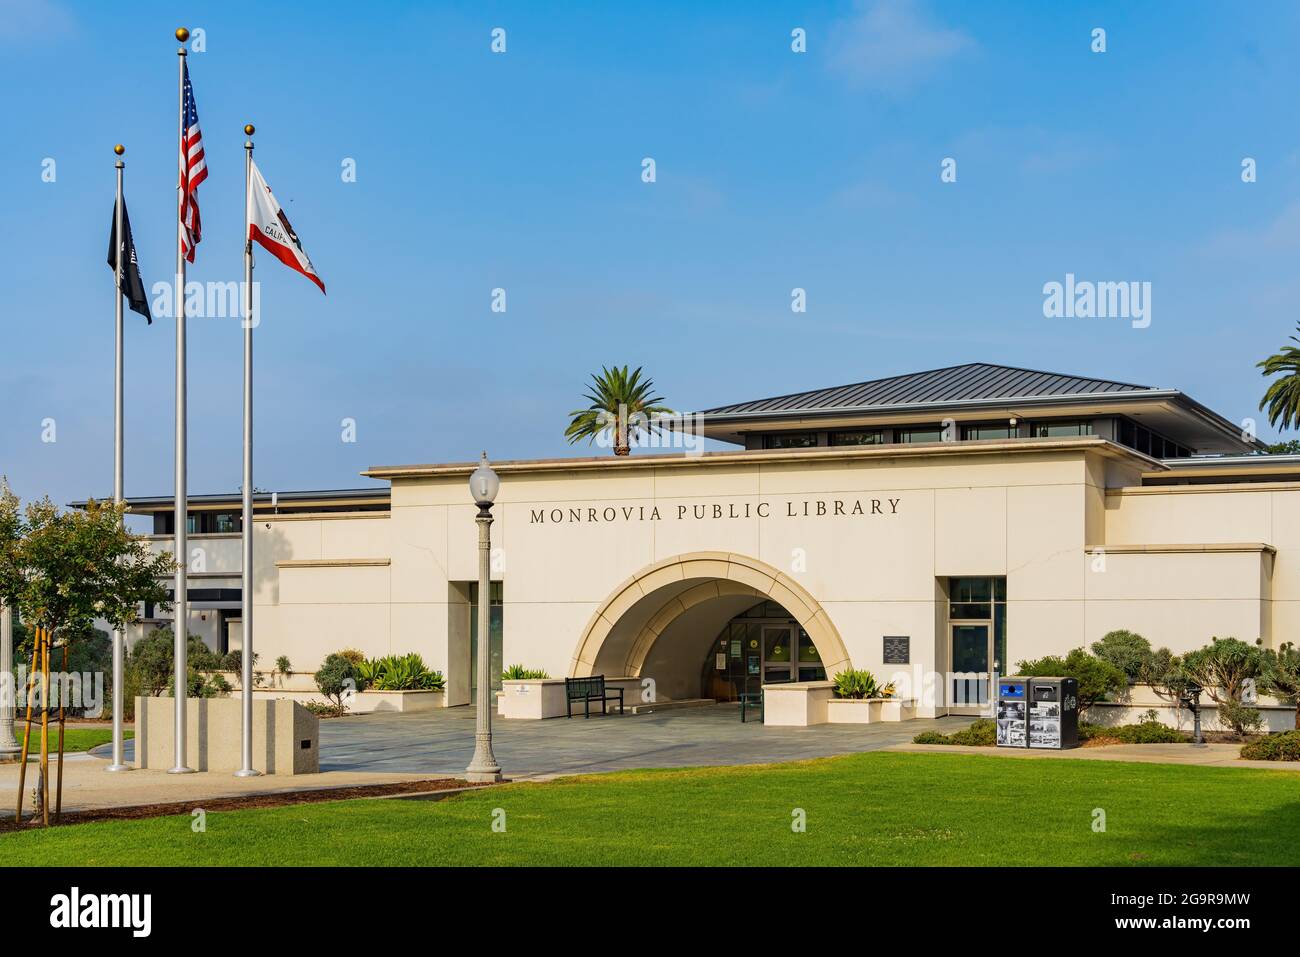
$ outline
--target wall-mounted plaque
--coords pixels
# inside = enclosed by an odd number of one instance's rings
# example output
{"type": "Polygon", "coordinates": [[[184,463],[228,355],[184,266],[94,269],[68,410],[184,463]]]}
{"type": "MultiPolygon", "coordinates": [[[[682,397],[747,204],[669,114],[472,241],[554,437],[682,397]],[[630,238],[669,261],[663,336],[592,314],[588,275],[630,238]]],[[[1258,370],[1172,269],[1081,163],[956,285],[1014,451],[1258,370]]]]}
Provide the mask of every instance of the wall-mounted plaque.
{"type": "Polygon", "coordinates": [[[893,665],[905,665],[910,663],[910,636],[883,636],[883,663],[893,665]]]}

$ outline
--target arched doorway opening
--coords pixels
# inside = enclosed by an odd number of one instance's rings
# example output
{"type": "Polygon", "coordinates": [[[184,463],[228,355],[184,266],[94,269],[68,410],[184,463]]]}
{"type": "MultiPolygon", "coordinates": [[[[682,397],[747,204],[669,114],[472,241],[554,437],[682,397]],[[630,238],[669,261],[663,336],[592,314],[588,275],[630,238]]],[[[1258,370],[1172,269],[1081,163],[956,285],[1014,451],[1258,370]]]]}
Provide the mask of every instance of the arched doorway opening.
{"type": "Polygon", "coordinates": [[[824,680],[827,676],[820,652],[808,634],[786,608],[771,600],[756,599],[754,605],[725,623],[701,663],[700,696],[718,701],[735,701],[742,694],[756,694],[763,684],[824,680]]]}
{"type": "Polygon", "coordinates": [[[677,699],[735,695],[731,675],[750,677],[753,653],[757,651],[758,676],[777,678],[782,666],[788,678],[799,679],[799,642],[816,652],[816,667],[829,676],[851,665],[842,639],[823,607],[797,581],[764,563],[735,553],[703,552],[676,556],[647,567],[621,584],[594,613],[580,637],[570,668],[570,676],[653,677],[660,698],[677,699]],[[706,679],[710,661],[723,677],[721,684],[706,679]],[[733,633],[741,640],[740,654],[731,660],[733,633]],[[743,639],[731,624],[739,618],[745,623],[743,639]],[[716,668],[720,651],[727,653],[726,668],[716,668]],[[756,624],[754,637],[749,636],[749,622],[756,624]]]}

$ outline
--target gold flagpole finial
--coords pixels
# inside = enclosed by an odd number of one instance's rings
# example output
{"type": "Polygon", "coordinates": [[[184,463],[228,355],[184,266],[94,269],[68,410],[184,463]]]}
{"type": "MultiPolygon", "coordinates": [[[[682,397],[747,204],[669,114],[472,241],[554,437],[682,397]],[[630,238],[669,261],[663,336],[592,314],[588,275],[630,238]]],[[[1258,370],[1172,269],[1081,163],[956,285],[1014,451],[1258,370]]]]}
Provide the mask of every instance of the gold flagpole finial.
{"type": "Polygon", "coordinates": [[[182,27],[176,29],[175,34],[176,39],[181,43],[185,43],[189,38],[190,34],[189,29],[182,27]]]}
{"type": "Polygon", "coordinates": [[[114,146],[113,151],[116,155],[121,156],[125,153],[125,147],[120,143],[114,146]]]}
{"type": "Polygon", "coordinates": [[[246,135],[251,136],[255,133],[255,129],[254,125],[250,123],[245,125],[243,129],[246,135]]]}

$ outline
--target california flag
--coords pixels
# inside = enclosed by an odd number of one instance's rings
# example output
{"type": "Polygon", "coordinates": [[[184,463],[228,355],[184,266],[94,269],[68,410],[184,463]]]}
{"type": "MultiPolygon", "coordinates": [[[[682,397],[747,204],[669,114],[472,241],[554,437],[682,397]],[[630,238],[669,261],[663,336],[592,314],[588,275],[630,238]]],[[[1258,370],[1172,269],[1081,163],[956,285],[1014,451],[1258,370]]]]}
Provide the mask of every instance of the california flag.
{"type": "Polygon", "coordinates": [[[324,294],[325,288],[284,212],[275,198],[257,166],[254,162],[251,166],[251,180],[247,215],[249,224],[249,240],[257,242],[288,267],[301,273],[316,284],[324,294]]]}

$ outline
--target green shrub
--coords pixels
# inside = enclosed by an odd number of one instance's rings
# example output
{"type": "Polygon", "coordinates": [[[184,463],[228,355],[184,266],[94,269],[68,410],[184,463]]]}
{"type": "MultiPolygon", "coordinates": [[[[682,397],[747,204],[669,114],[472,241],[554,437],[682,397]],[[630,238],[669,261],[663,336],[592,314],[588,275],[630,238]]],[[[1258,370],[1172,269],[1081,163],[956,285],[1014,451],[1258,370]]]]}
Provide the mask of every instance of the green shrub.
{"type": "Polygon", "coordinates": [[[936,731],[921,732],[913,738],[913,743],[922,744],[955,745],[985,747],[996,745],[996,725],[991,719],[978,719],[968,727],[949,735],[936,731]]]}
{"type": "MultiPolygon", "coordinates": [[[[157,697],[170,687],[174,663],[173,631],[169,628],[162,628],[150,632],[137,641],[127,657],[125,668],[141,695],[147,697],[157,697]]],[[[187,648],[187,663],[193,666],[195,644],[202,646],[201,640],[194,636],[190,636],[187,648]]]]}
{"type": "Polygon", "coordinates": [[[318,717],[325,718],[341,717],[346,714],[346,710],[341,705],[312,701],[304,702],[304,706],[309,712],[318,717]]]}
{"type": "Polygon", "coordinates": [[[1153,720],[1145,720],[1138,723],[1109,727],[1083,723],[1079,728],[1079,737],[1081,741],[1100,739],[1129,744],[1184,743],[1189,739],[1185,733],[1153,720]]]}
{"type": "Polygon", "coordinates": [[[1292,730],[1266,736],[1246,744],[1241,748],[1240,755],[1242,759],[1257,760],[1290,761],[1300,761],[1300,730],[1292,730]]]}
{"type": "Polygon", "coordinates": [[[882,685],[869,670],[847,669],[836,674],[834,678],[836,697],[850,699],[889,698],[894,696],[895,690],[893,683],[882,685]]]}
{"type": "MultiPolygon", "coordinates": [[[[125,674],[124,689],[145,696],[156,697],[164,693],[173,695],[174,647],[173,631],[169,628],[161,628],[154,631],[140,639],[127,657],[124,667],[125,674]]],[[[188,696],[207,698],[224,696],[232,689],[223,677],[210,673],[224,670],[223,657],[209,649],[200,637],[190,634],[187,639],[187,673],[186,687],[188,696]]]]}
{"type": "Polygon", "coordinates": [[[1057,676],[1074,678],[1078,685],[1079,713],[1083,714],[1097,702],[1111,695],[1116,695],[1127,690],[1128,680],[1124,672],[1110,662],[1089,654],[1081,647],[1070,651],[1066,657],[1048,656],[1035,660],[1023,661],[1017,665],[1018,674],[1025,676],[1057,676]]]}
{"type": "Polygon", "coordinates": [[[333,653],[328,656],[314,676],[318,688],[340,713],[344,708],[343,695],[361,689],[354,663],[341,653],[333,653]]]}
{"type": "MultiPolygon", "coordinates": [[[[222,656],[217,656],[218,663],[216,670],[242,674],[243,661],[242,650],[233,650],[222,656]]],[[[256,651],[252,653],[252,664],[254,671],[260,656],[256,651]]]]}
{"type": "Polygon", "coordinates": [[[913,743],[920,744],[945,745],[950,743],[948,736],[940,732],[931,730],[920,733],[913,737],[913,743]]]}
{"type": "MultiPolygon", "coordinates": [[[[1263,659],[1260,686],[1262,690],[1294,705],[1300,703],[1300,649],[1290,642],[1285,642],[1275,651],[1267,649],[1262,652],[1263,659]]],[[[1300,707],[1296,711],[1295,724],[1296,729],[1300,729],[1300,707]]]]}
{"type": "Polygon", "coordinates": [[[530,669],[518,664],[514,664],[505,669],[502,673],[502,680],[537,680],[546,679],[550,677],[548,673],[542,669],[530,669]]]}
{"type": "Polygon", "coordinates": [[[952,744],[971,746],[994,746],[996,742],[996,727],[995,722],[989,719],[978,719],[965,729],[956,732],[949,736],[952,744]]]}
{"type": "Polygon", "coordinates": [[[1142,635],[1123,629],[1109,632],[1099,641],[1092,643],[1091,652],[1099,658],[1110,663],[1126,674],[1129,684],[1138,682],[1147,668],[1152,652],[1150,644],[1142,635]]]}
{"type": "Polygon", "coordinates": [[[277,671],[282,675],[286,675],[292,670],[290,660],[287,656],[282,655],[277,657],[275,665],[277,671]]]}
{"type": "Polygon", "coordinates": [[[1216,703],[1221,704],[1226,700],[1241,702],[1246,681],[1259,678],[1268,666],[1262,649],[1235,638],[1222,638],[1214,637],[1209,645],[1186,654],[1182,659],[1182,670],[1190,679],[1202,687],[1216,703]]]}
{"type": "Polygon", "coordinates": [[[1218,704],[1218,719],[1220,724],[1231,728],[1235,734],[1244,736],[1248,734],[1259,733],[1264,728],[1264,719],[1262,713],[1256,708],[1245,705],[1230,699],[1226,699],[1218,704]]]}

